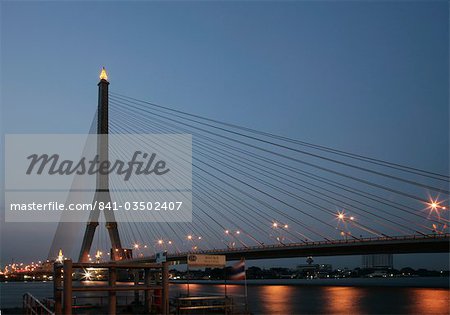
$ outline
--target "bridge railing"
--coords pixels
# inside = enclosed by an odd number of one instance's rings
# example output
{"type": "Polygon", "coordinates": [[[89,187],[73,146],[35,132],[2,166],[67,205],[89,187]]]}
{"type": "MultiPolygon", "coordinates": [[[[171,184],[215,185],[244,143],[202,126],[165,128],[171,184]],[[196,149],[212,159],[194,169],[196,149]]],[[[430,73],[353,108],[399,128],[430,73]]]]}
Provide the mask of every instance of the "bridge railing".
{"type": "MultiPolygon", "coordinates": [[[[292,243],[274,244],[254,246],[238,247],[231,247],[227,248],[202,250],[182,252],[175,252],[167,255],[168,259],[175,257],[186,256],[190,254],[215,254],[245,251],[259,250],[264,249],[279,249],[293,247],[305,247],[305,248],[313,246],[346,244],[367,243],[377,241],[391,241],[414,240],[441,239],[450,239],[450,233],[443,233],[441,234],[437,233],[435,234],[422,234],[412,235],[396,236],[374,237],[357,238],[338,240],[314,241],[310,242],[292,243]]],[[[147,257],[141,257],[132,260],[141,261],[155,260],[155,256],[151,256],[147,257]]]]}
{"type": "MultiPolygon", "coordinates": [[[[396,241],[394,240],[429,239],[435,239],[450,238],[449,232],[444,234],[430,234],[416,235],[396,236],[374,237],[357,238],[338,240],[323,241],[319,241],[296,243],[277,244],[273,244],[258,246],[253,246],[230,248],[216,249],[204,250],[192,252],[180,252],[175,254],[176,256],[202,253],[206,254],[211,252],[216,253],[235,251],[241,251],[242,249],[249,250],[257,250],[263,248],[283,248],[288,247],[309,246],[326,245],[333,244],[331,245],[351,243],[367,242],[376,241],[389,240],[396,241]]],[[[169,253],[168,257],[172,256],[169,253]]]]}

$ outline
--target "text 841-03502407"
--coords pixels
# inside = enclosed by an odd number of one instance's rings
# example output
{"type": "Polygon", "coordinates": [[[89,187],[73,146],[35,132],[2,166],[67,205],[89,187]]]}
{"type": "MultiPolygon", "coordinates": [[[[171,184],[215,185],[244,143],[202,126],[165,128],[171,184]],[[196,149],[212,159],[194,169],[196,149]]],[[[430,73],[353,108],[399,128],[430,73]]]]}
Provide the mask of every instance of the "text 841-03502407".
{"type": "Polygon", "coordinates": [[[140,201],[142,202],[133,201],[135,202],[125,202],[121,204],[117,202],[98,202],[98,210],[112,210],[116,211],[122,209],[129,211],[176,211],[182,209],[183,202],[179,201],[163,201],[149,202],[151,201],[146,202],[140,201]]]}

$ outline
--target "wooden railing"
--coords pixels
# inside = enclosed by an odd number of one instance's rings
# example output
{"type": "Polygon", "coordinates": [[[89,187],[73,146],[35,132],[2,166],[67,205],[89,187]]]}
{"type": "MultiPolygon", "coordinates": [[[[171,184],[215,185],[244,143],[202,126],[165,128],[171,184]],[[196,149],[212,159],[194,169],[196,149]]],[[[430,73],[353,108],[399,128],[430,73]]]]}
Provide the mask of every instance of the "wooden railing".
{"type": "Polygon", "coordinates": [[[38,299],[29,293],[25,293],[23,296],[23,308],[24,314],[29,315],[55,315],[55,313],[51,310],[38,299]]]}
{"type": "Polygon", "coordinates": [[[160,300],[160,308],[158,313],[163,314],[167,314],[169,310],[168,293],[169,284],[168,277],[168,263],[157,264],[155,263],[117,263],[113,262],[107,263],[74,263],[70,260],[64,260],[63,264],[55,263],[54,268],[54,306],[56,315],[62,314],[71,315],[73,306],[73,292],[98,291],[108,292],[108,314],[117,314],[117,293],[123,291],[134,291],[136,295],[140,291],[144,291],[145,313],[150,313],[151,309],[153,294],[155,290],[160,290],[162,295],[160,300]],[[108,270],[108,284],[105,286],[73,286],[72,277],[74,270],[87,268],[99,268],[108,270]],[[139,280],[135,281],[135,285],[117,285],[117,271],[120,269],[144,270],[144,284],[139,284],[139,280]],[[160,285],[156,285],[151,282],[152,275],[156,273],[160,276],[156,277],[161,279],[160,285]]]}
{"type": "Polygon", "coordinates": [[[176,300],[176,315],[185,314],[213,313],[216,314],[233,314],[233,301],[231,297],[227,296],[189,296],[187,297],[178,297],[176,300]]]}

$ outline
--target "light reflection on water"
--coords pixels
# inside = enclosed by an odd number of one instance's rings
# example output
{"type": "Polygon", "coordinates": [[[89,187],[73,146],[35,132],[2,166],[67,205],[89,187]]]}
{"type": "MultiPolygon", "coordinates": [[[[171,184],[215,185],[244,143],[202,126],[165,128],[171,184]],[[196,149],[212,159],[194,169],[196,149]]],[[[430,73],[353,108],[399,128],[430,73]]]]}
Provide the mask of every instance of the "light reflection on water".
{"type": "Polygon", "coordinates": [[[450,300],[449,298],[450,294],[450,290],[440,289],[433,290],[427,289],[421,289],[417,288],[412,290],[412,303],[417,314],[450,314],[450,300]]]}
{"type": "MultiPolygon", "coordinates": [[[[305,286],[283,285],[250,285],[248,291],[249,310],[254,314],[350,314],[354,315],[361,314],[404,314],[437,315],[450,314],[450,289],[423,288],[387,287],[356,287],[334,286],[305,286]]],[[[190,295],[224,294],[224,285],[190,284],[190,295]]],[[[232,296],[245,294],[244,286],[234,285],[227,285],[227,293],[232,296]]],[[[186,285],[175,284],[171,286],[171,295],[186,294],[186,285]]]]}
{"type": "Polygon", "coordinates": [[[361,305],[361,300],[365,297],[366,293],[362,288],[350,287],[323,287],[323,293],[326,297],[326,302],[324,305],[325,313],[330,314],[362,314],[361,305]]]}
{"type": "Polygon", "coordinates": [[[294,296],[295,290],[293,286],[281,285],[267,285],[259,288],[259,292],[258,296],[260,301],[265,301],[262,304],[261,302],[262,312],[268,314],[293,314],[294,310],[289,302],[297,298],[294,296]]]}

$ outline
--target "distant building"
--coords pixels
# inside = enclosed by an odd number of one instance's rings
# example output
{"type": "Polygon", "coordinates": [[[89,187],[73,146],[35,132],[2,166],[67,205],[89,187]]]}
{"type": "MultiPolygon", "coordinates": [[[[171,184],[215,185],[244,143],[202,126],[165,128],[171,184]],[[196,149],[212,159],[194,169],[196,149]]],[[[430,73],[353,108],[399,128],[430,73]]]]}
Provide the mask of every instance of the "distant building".
{"type": "Polygon", "coordinates": [[[304,278],[304,277],[308,278],[312,277],[313,278],[324,278],[332,272],[332,265],[330,264],[304,264],[302,265],[298,265],[296,269],[298,276],[304,278]]]}
{"type": "Polygon", "coordinates": [[[296,269],[299,271],[308,270],[315,270],[328,271],[332,271],[332,265],[330,264],[301,264],[303,265],[298,265],[296,269]]]}
{"type": "Polygon", "coordinates": [[[393,255],[391,254],[373,254],[371,255],[363,255],[362,258],[362,268],[380,269],[384,269],[393,268],[393,255]]]}

